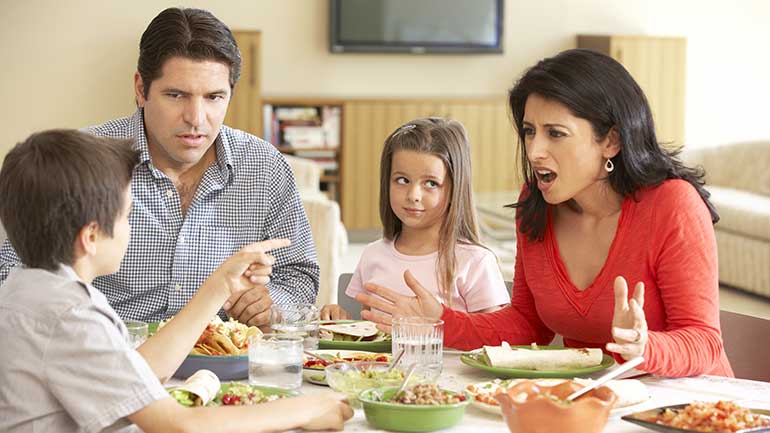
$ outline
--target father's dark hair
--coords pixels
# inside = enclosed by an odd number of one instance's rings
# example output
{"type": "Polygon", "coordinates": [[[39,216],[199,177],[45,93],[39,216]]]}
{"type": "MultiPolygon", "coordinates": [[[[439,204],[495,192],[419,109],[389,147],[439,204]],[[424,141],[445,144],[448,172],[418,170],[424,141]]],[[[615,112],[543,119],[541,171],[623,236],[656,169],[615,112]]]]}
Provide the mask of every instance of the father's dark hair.
{"type": "Polygon", "coordinates": [[[220,62],[228,66],[230,71],[230,86],[232,91],[240,77],[241,67],[241,56],[235,40],[229,28],[212,14],[205,10],[190,8],[168,8],[153,19],[141,37],[139,58],[137,68],[144,85],[143,93],[146,99],[152,81],[160,77],[164,63],[172,57],[182,57],[200,61],[209,60],[220,62]]]}
{"type": "Polygon", "coordinates": [[[75,130],[58,129],[36,133],[17,145],[7,154],[0,170],[0,217],[12,245],[25,265],[55,271],[60,263],[71,265],[74,261],[74,243],[77,235],[84,226],[95,221],[106,235],[112,236],[115,222],[124,206],[124,193],[130,183],[134,168],[139,161],[139,152],[133,149],[131,140],[100,137],[75,130]]]}

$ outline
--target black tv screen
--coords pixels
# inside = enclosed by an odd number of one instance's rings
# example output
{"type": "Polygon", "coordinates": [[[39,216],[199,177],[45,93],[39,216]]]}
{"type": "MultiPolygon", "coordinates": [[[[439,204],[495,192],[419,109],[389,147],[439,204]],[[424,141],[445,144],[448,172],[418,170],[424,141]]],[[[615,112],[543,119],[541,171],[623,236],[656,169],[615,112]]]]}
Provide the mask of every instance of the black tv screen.
{"type": "Polygon", "coordinates": [[[503,15],[503,0],[330,0],[330,50],[335,53],[346,52],[398,52],[421,53],[502,53],[503,15]]]}

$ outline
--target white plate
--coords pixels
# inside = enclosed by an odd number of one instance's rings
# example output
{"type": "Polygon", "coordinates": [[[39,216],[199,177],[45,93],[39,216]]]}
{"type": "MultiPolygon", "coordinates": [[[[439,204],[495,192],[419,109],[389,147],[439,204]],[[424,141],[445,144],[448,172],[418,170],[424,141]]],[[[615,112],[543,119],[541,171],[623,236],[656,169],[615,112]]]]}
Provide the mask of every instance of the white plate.
{"type": "MultiPolygon", "coordinates": [[[[328,386],[325,377],[325,371],[322,369],[303,368],[303,377],[307,382],[318,385],[328,386]]],[[[351,357],[356,354],[365,353],[380,353],[378,352],[370,352],[359,350],[348,350],[325,349],[311,351],[311,353],[320,355],[331,355],[343,358],[347,357],[351,357]]],[[[305,361],[310,358],[307,354],[303,354],[303,366],[305,361]]],[[[390,358],[392,354],[386,353],[382,353],[390,358]]]]}
{"type": "MultiPolygon", "coordinates": [[[[486,392],[492,393],[502,386],[503,383],[514,384],[520,381],[529,379],[510,379],[506,380],[496,379],[495,380],[473,384],[477,388],[484,388],[486,392]]],[[[650,397],[648,392],[644,399],[638,399],[633,401],[629,404],[621,407],[616,407],[611,410],[610,416],[616,416],[634,411],[640,406],[647,402],[650,397]]],[[[475,400],[476,393],[470,391],[466,389],[473,397],[471,405],[485,412],[502,416],[502,411],[499,405],[492,405],[475,400]]],[[[552,386],[556,385],[568,379],[548,378],[542,379],[534,379],[534,381],[542,386],[552,386]]],[[[582,382],[582,381],[589,382],[591,379],[575,379],[575,381],[582,382]]]]}

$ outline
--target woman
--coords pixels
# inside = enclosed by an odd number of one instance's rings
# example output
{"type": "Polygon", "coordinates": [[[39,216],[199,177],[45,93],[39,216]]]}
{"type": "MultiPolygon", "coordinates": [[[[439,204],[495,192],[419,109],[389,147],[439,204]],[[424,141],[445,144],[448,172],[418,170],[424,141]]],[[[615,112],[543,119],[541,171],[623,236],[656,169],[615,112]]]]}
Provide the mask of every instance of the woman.
{"type": "MultiPolygon", "coordinates": [[[[621,64],[607,56],[587,50],[569,50],[540,62],[526,72],[509,93],[509,103],[520,141],[525,183],[517,207],[517,253],[511,306],[489,314],[465,314],[441,306],[408,272],[404,276],[417,297],[400,296],[384,287],[369,285],[366,290],[376,295],[358,295],[359,302],[394,315],[416,315],[445,320],[445,345],[463,350],[507,341],[512,344],[549,343],[558,332],[568,347],[603,347],[620,361],[643,355],[646,361],[637,368],[664,376],[686,376],[700,374],[733,375],[722,345],[719,317],[716,246],[712,224],[719,218],[702,183],[703,173],[686,167],[675,158],[676,152],[660,147],[656,139],[652,115],[643,92],[621,64]],[[636,282],[633,292],[628,291],[626,280],[636,282]]],[[[387,327],[392,316],[370,311],[362,315],[387,327]]]]}

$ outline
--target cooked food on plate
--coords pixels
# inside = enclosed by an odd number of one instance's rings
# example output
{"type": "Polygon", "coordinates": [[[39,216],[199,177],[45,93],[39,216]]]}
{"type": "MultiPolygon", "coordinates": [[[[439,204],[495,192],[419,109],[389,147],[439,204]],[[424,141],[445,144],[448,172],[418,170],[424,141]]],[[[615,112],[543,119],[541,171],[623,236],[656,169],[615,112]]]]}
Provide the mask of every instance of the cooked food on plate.
{"type": "Polygon", "coordinates": [[[343,322],[332,322],[324,323],[319,326],[319,337],[321,340],[336,341],[366,341],[370,342],[379,341],[390,340],[390,335],[383,332],[377,329],[375,323],[368,321],[356,321],[347,323],[343,322]]]}
{"type": "Polygon", "coordinates": [[[675,428],[703,432],[735,432],[739,430],[770,426],[770,418],[752,413],[749,409],[741,407],[730,401],[720,401],[716,402],[694,402],[681,409],[666,408],[650,418],[644,420],[675,428]]]}
{"type": "Polygon", "coordinates": [[[541,350],[534,343],[531,348],[511,347],[507,342],[503,342],[501,346],[484,346],[483,351],[485,359],[488,365],[493,367],[529,370],[566,370],[599,366],[602,361],[602,350],[594,348],[569,348],[550,350],[541,350]]]}
{"type": "Polygon", "coordinates": [[[256,387],[240,382],[233,382],[224,386],[217,395],[215,399],[211,402],[210,406],[234,406],[255,405],[283,398],[285,397],[280,394],[268,394],[256,387]]]}
{"type": "Polygon", "coordinates": [[[316,354],[322,359],[306,356],[303,362],[303,368],[322,370],[327,366],[332,364],[344,362],[356,362],[360,361],[381,362],[389,362],[391,358],[390,354],[386,353],[358,352],[343,354],[338,352],[334,354],[316,354]]]}
{"type": "MultiPolygon", "coordinates": [[[[222,321],[218,316],[215,316],[206,327],[193,348],[189,354],[194,355],[222,356],[235,355],[246,355],[248,352],[248,343],[249,339],[252,335],[261,334],[260,328],[245,325],[232,318],[226,322],[222,321]]],[[[159,324],[159,329],[163,327],[168,321],[164,321],[159,324]]]]}
{"type": "Polygon", "coordinates": [[[396,395],[392,401],[396,403],[414,405],[447,405],[459,403],[466,400],[465,396],[461,394],[441,390],[436,384],[418,384],[408,388],[396,395]]]}

